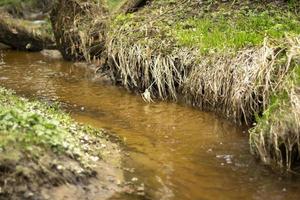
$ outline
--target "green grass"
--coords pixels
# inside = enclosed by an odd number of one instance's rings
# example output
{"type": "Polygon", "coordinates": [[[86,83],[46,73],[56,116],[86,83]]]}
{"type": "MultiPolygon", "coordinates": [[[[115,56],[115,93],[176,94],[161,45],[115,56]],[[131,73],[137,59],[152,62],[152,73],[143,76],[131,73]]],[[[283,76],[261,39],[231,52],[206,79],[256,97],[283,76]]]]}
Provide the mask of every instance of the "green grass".
{"type": "MultiPolygon", "coordinates": [[[[82,188],[89,184],[89,178],[94,177],[99,173],[95,169],[101,163],[113,168],[121,166],[121,155],[117,144],[111,142],[108,135],[102,130],[98,130],[93,128],[76,123],[71,117],[60,110],[57,104],[50,105],[37,101],[32,101],[16,96],[12,91],[5,89],[0,86],[0,178],[0,186],[1,190],[0,199],[24,199],[25,193],[32,192],[33,199],[41,199],[42,188],[49,188],[67,183],[74,184],[82,188]],[[25,190],[18,190],[26,184],[25,190]]],[[[106,175],[104,171],[100,177],[106,175]]]]}
{"type": "Polygon", "coordinates": [[[300,19],[291,13],[283,13],[280,11],[273,10],[273,11],[258,12],[238,13],[218,13],[207,15],[202,18],[191,19],[177,23],[174,33],[180,45],[199,48],[202,52],[213,51],[228,51],[228,49],[240,49],[246,47],[257,46],[262,45],[265,37],[268,37],[272,39],[276,39],[283,38],[287,34],[300,34],[300,19]]]}
{"type": "Polygon", "coordinates": [[[108,8],[111,10],[113,10],[119,7],[120,5],[124,0],[107,0],[108,8]]]}
{"type": "MultiPolygon", "coordinates": [[[[9,152],[12,147],[16,150],[21,152],[24,151],[30,154],[43,154],[49,150],[55,153],[67,155],[80,161],[84,164],[88,164],[88,160],[86,151],[82,147],[81,139],[87,135],[95,136],[99,133],[99,138],[103,136],[102,132],[91,128],[79,125],[70,118],[70,117],[59,110],[57,105],[50,106],[36,101],[29,101],[26,99],[15,96],[13,92],[0,87],[0,152],[8,150],[9,152]]],[[[100,152],[92,152],[97,154],[100,152]]]]}

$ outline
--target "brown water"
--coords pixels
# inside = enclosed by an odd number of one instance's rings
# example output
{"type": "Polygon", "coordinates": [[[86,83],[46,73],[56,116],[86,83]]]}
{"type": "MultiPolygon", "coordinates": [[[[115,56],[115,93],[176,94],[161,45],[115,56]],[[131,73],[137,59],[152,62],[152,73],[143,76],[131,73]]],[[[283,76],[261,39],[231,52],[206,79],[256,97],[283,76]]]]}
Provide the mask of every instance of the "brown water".
{"type": "MultiPolygon", "coordinates": [[[[60,60],[51,60],[38,53],[25,53],[9,51],[4,53],[4,64],[0,65],[0,85],[15,90],[20,94],[49,101],[56,100],[60,101],[76,120],[91,125],[108,129],[124,139],[129,154],[124,161],[124,167],[128,169],[126,176],[127,180],[138,178],[137,184],[144,183],[146,196],[139,199],[169,200],[236,199],[300,199],[300,179],[293,177],[283,177],[273,172],[268,168],[263,166],[252,157],[249,152],[248,137],[245,131],[231,123],[218,117],[211,113],[205,113],[189,107],[168,102],[158,102],[151,104],[145,103],[140,96],[134,95],[119,87],[104,84],[90,71],[77,65],[60,60]]],[[[125,199],[124,195],[121,199],[125,199]]]]}

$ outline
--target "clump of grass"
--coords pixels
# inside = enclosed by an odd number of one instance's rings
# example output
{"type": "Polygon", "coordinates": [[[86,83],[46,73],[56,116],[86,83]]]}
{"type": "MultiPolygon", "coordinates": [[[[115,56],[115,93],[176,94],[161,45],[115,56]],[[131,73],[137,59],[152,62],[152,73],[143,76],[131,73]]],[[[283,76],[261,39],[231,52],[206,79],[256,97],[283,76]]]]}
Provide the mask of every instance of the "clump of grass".
{"type": "MultiPolygon", "coordinates": [[[[291,170],[297,170],[300,158],[300,87],[300,60],[298,59],[292,63],[294,66],[293,70],[286,76],[284,82],[278,92],[272,95],[268,108],[264,111],[262,116],[257,116],[257,126],[256,126],[250,130],[250,145],[252,153],[253,153],[262,159],[267,164],[273,163],[291,170]]],[[[298,39],[298,49],[293,49],[300,59],[300,44],[298,39]]]]}

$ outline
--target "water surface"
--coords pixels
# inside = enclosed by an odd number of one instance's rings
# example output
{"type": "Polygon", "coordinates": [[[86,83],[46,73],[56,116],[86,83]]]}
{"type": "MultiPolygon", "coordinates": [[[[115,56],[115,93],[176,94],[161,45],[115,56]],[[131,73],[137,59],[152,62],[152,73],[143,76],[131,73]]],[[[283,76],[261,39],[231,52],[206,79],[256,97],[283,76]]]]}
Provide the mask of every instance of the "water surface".
{"type": "Polygon", "coordinates": [[[0,84],[5,87],[13,89],[19,94],[29,97],[43,99],[47,101],[60,101],[76,120],[96,127],[109,129],[124,140],[127,147],[128,154],[123,161],[127,180],[136,180],[137,185],[144,184],[146,195],[139,199],[170,200],[177,200],[256,199],[276,199],[280,200],[287,199],[300,199],[300,179],[293,177],[283,177],[275,173],[255,160],[249,151],[248,136],[245,130],[211,113],[202,112],[188,106],[167,102],[145,103],[140,96],[132,94],[122,88],[105,84],[94,74],[92,70],[88,70],[84,67],[61,60],[50,59],[38,53],[25,53],[13,51],[4,51],[3,58],[4,63],[0,64],[0,84]]]}

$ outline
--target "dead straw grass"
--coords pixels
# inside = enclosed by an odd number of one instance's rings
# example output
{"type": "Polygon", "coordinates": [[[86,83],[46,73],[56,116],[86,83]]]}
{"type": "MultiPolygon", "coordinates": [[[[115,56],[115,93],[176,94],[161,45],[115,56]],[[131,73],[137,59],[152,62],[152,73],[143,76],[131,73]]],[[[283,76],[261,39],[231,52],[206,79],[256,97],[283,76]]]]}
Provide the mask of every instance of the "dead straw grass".
{"type": "Polygon", "coordinates": [[[104,48],[106,25],[107,9],[105,5],[104,1],[94,2],[89,2],[82,0],[58,0],[51,14],[51,18],[52,26],[54,30],[56,41],[65,59],[72,60],[85,60],[89,61],[95,57],[100,57],[101,54],[104,48]]]}
{"type": "Polygon", "coordinates": [[[295,169],[295,168],[300,159],[300,84],[300,38],[289,39],[290,47],[287,56],[289,58],[287,64],[294,66],[292,72],[285,76],[283,83],[279,85],[273,98],[267,110],[265,110],[262,118],[258,120],[258,125],[250,130],[250,141],[251,151],[262,159],[267,164],[273,163],[291,170],[295,169]]]}

